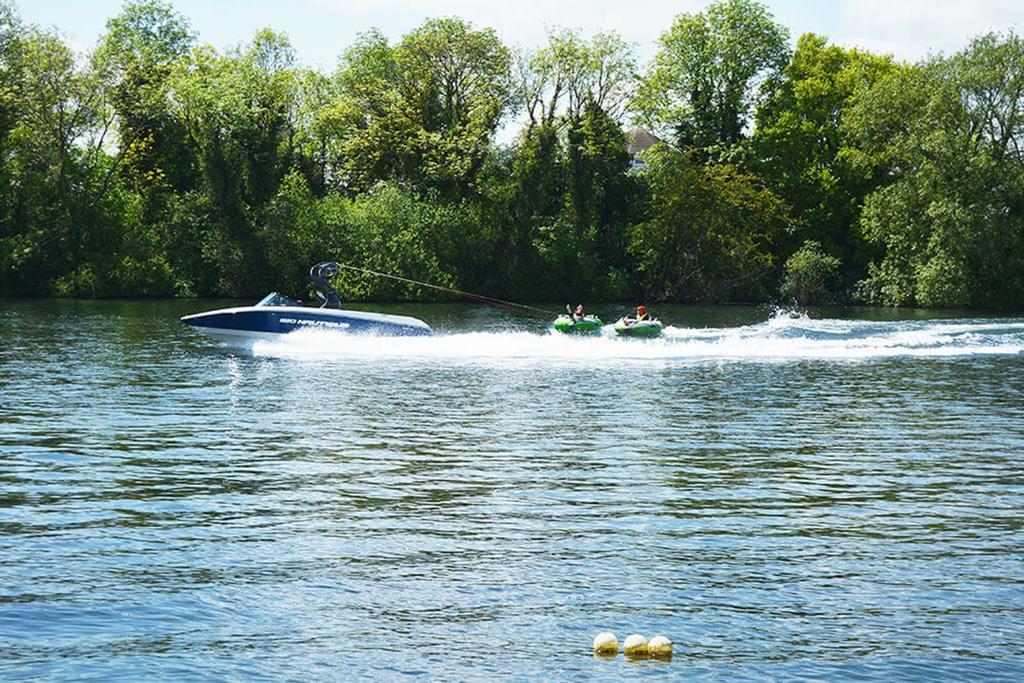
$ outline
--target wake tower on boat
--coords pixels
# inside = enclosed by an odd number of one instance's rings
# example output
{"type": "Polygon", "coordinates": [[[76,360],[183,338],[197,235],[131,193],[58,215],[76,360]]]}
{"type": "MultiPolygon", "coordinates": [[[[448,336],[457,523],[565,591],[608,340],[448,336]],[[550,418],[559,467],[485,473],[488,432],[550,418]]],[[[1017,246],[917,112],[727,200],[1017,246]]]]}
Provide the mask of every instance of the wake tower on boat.
{"type": "Polygon", "coordinates": [[[336,289],[330,284],[330,280],[337,276],[341,270],[337,262],[322,262],[310,267],[310,278],[315,288],[316,294],[322,303],[320,308],[341,309],[341,301],[336,289]]]}
{"type": "Polygon", "coordinates": [[[308,306],[276,292],[270,293],[253,306],[222,309],[182,317],[181,322],[203,333],[229,344],[243,344],[262,339],[273,339],[301,329],[317,329],[356,334],[383,336],[419,336],[432,334],[431,328],[422,321],[411,317],[342,309],[339,295],[329,281],[341,271],[337,262],[321,262],[311,267],[310,276],[318,298],[322,303],[319,308],[308,306]]]}

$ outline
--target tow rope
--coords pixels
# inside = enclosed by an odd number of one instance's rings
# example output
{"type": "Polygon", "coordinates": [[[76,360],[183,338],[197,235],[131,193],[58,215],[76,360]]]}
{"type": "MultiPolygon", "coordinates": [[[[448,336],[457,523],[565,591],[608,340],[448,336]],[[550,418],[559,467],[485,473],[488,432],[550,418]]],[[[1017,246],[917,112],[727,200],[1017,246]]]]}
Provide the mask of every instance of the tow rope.
{"type": "Polygon", "coordinates": [[[343,264],[338,264],[340,268],[394,280],[440,291],[455,295],[470,300],[506,308],[523,310],[549,318],[554,314],[550,311],[527,305],[503,300],[424,282],[418,281],[412,279],[359,267],[343,264]]]}

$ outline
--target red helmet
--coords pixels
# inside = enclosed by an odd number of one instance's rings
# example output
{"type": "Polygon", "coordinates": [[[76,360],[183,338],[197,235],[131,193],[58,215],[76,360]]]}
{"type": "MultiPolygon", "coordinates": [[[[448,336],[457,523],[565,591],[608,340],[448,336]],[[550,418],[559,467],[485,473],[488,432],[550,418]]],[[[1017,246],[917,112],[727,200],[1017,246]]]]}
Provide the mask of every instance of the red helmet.
{"type": "Polygon", "coordinates": [[[646,309],[644,305],[639,305],[636,310],[638,314],[643,315],[646,311],[646,309]]]}

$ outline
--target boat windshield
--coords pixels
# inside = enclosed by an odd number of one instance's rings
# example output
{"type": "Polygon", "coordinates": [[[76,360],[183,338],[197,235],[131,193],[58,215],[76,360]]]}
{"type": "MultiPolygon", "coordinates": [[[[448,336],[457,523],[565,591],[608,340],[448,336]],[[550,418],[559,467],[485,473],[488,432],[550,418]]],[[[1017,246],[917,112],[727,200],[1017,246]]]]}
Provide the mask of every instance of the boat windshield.
{"type": "Polygon", "coordinates": [[[276,292],[272,292],[259,301],[255,306],[301,306],[302,304],[286,296],[276,292]]]}

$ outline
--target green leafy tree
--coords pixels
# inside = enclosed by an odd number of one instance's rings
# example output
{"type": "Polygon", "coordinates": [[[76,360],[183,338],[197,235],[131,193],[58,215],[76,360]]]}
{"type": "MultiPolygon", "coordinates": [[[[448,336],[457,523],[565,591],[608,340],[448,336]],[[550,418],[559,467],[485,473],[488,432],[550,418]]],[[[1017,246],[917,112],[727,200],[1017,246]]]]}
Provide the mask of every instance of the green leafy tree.
{"type": "Polygon", "coordinates": [[[400,77],[399,90],[406,102],[411,103],[419,116],[422,165],[431,185],[451,196],[459,196],[472,189],[489,152],[490,141],[511,101],[511,54],[491,29],[474,30],[470,25],[458,19],[448,18],[429,21],[403,38],[395,52],[400,77]]]}
{"type": "Polygon", "coordinates": [[[513,150],[510,175],[514,182],[506,232],[514,243],[515,264],[529,264],[522,282],[513,277],[515,291],[529,291],[535,296],[621,296],[621,287],[613,292],[605,286],[609,272],[625,260],[625,235],[634,184],[627,175],[630,161],[619,121],[624,107],[636,84],[636,63],[632,48],[615,33],[599,33],[588,39],[573,31],[552,30],[547,45],[531,54],[519,54],[518,87],[528,120],[513,150]]]}
{"type": "Polygon", "coordinates": [[[850,265],[857,277],[864,275],[867,254],[855,225],[865,196],[883,181],[866,165],[853,163],[846,149],[849,145],[843,134],[842,117],[859,95],[896,68],[891,58],[828,44],[826,37],[806,33],[799,40],[795,53],[768,98],[757,112],[755,133],[752,139],[753,158],[750,165],[793,210],[797,228],[779,248],[792,253],[803,241],[812,240],[850,265]]]}
{"type": "Polygon", "coordinates": [[[365,192],[383,178],[410,179],[418,177],[417,130],[415,111],[401,98],[398,88],[398,67],[393,49],[383,34],[375,30],[361,34],[354,45],[345,51],[336,79],[338,95],[322,108],[319,117],[329,139],[329,162],[335,169],[331,184],[334,188],[352,193],[365,192]]]}
{"type": "Polygon", "coordinates": [[[337,157],[343,162],[342,183],[352,191],[364,191],[380,180],[391,179],[409,183],[421,189],[435,189],[455,199],[478,191],[477,180],[491,151],[490,144],[497,127],[513,101],[511,82],[511,54],[491,29],[477,29],[457,18],[428,20],[392,48],[378,31],[365,34],[346,54],[339,77],[341,94],[325,117],[340,141],[337,157]]]}
{"type": "MultiPolygon", "coordinates": [[[[111,93],[101,73],[89,65],[79,66],[72,52],[57,36],[28,28],[19,39],[16,62],[11,70],[18,76],[12,88],[13,108],[17,114],[7,140],[5,172],[10,182],[4,246],[7,276],[37,291],[48,289],[61,277],[69,277],[78,268],[88,268],[93,259],[99,265],[120,249],[121,221],[127,218],[110,204],[115,200],[117,162],[106,152],[114,122],[111,93]]],[[[89,285],[77,293],[89,296],[106,292],[102,267],[98,276],[85,278],[89,285]]]]}
{"type": "Polygon", "coordinates": [[[632,184],[627,174],[630,164],[624,132],[613,118],[593,100],[588,103],[579,119],[569,122],[566,136],[568,191],[566,198],[566,215],[574,226],[576,239],[587,246],[586,253],[601,258],[606,262],[613,261],[625,248],[623,227],[630,216],[627,203],[631,198],[632,184]]]}
{"type": "MultiPolygon", "coordinates": [[[[174,12],[169,4],[156,0],[127,3],[121,13],[107,22],[107,29],[93,58],[110,82],[117,117],[118,143],[124,159],[123,171],[139,191],[150,195],[171,189],[182,189],[196,180],[191,174],[192,159],[187,147],[182,144],[183,130],[171,112],[169,85],[173,67],[194,45],[194,37],[185,18],[174,12]]],[[[153,210],[159,210],[159,202],[154,201],[153,210]]]]}
{"type": "Polygon", "coordinates": [[[781,287],[781,294],[785,297],[789,297],[804,305],[828,303],[834,301],[837,275],[841,264],[840,260],[826,253],[818,242],[809,240],[786,261],[784,268],[784,277],[781,287]]]}
{"type": "Polygon", "coordinates": [[[765,6],[754,0],[721,0],[710,5],[706,12],[679,15],[672,26],[660,39],[661,47],[640,87],[634,106],[647,124],[661,131],[681,147],[709,147],[722,143],[727,145],[739,142],[749,124],[762,82],[776,76],[788,61],[788,30],[775,22],[765,6]]]}
{"type": "Polygon", "coordinates": [[[550,224],[562,211],[565,191],[563,145],[554,122],[533,126],[521,136],[514,147],[497,169],[488,185],[491,201],[500,207],[492,219],[502,225],[500,241],[495,251],[506,256],[499,261],[501,271],[497,277],[515,292],[532,292],[536,286],[540,266],[535,241],[542,227],[550,224]]]}
{"type": "Polygon", "coordinates": [[[773,246],[775,238],[788,222],[784,203],[770,191],[761,187],[756,178],[727,165],[700,163],[690,154],[681,153],[666,146],[656,146],[648,155],[649,167],[645,175],[649,188],[645,220],[633,226],[630,249],[637,258],[646,286],[648,299],[692,302],[764,300],[770,294],[773,271],[776,265],[773,246]]]}
{"type": "Polygon", "coordinates": [[[312,191],[319,196],[325,195],[335,180],[336,160],[334,156],[330,126],[327,120],[326,112],[330,104],[337,96],[337,85],[328,77],[313,69],[300,69],[297,74],[295,104],[292,110],[293,118],[291,125],[293,159],[292,164],[300,169],[312,191]]]}
{"type": "Polygon", "coordinates": [[[177,64],[172,85],[176,112],[187,135],[187,144],[194,150],[203,180],[194,208],[209,218],[209,227],[201,240],[201,261],[189,256],[188,279],[197,292],[227,295],[253,294],[270,286],[274,274],[265,261],[260,232],[264,226],[262,212],[277,193],[280,183],[288,172],[293,152],[292,126],[296,76],[293,51],[285,36],[264,29],[245,47],[223,55],[208,47],[198,48],[177,64]]]}
{"type": "Polygon", "coordinates": [[[16,188],[14,184],[13,143],[11,136],[21,115],[20,107],[21,101],[19,89],[23,81],[21,70],[23,62],[20,56],[23,30],[20,19],[12,3],[6,0],[0,3],[0,293],[9,292],[15,285],[16,244],[22,229],[16,222],[16,188]]]}
{"type": "Polygon", "coordinates": [[[986,35],[974,40],[968,48],[950,58],[934,58],[917,66],[902,68],[884,77],[852,106],[844,122],[858,143],[854,158],[885,173],[892,182],[872,193],[866,200],[860,222],[866,238],[884,251],[883,256],[871,264],[868,278],[860,286],[861,295],[870,302],[893,305],[1021,307],[1024,303],[1024,153],[1024,40],[1011,33],[986,35]]]}
{"type": "Polygon", "coordinates": [[[535,126],[558,124],[559,120],[570,121],[580,120],[587,106],[593,104],[617,121],[636,87],[637,63],[633,48],[614,32],[596,34],[588,40],[575,31],[560,29],[549,32],[547,45],[533,52],[520,52],[518,56],[516,77],[520,100],[528,117],[527,133],[535,126]]]}
{"type": "Polygon", "coordinates": [[[198,183],[193,149],[186,144],[184,127],[172,111],[170,84],[175,65],[194,45],[195,38],[186,19],[161,0],[143,0],[125,4],[121,12],[107,22],[106,30],[92,56],[93,68],[100,73],[111,93],[111,102],[116,119],[116,157],[118,173],[132,195],[133,217],[121,258],[113,272],[115,290],[150,296],[188,291],[188,287],[179,288],[171,263],[177,259],[167,245],[181,242],[179,236],[167,234],[170,226],[168,217],[175,193],[187,190],[198,183]]]}
{"type": "Polygon", "coordinates": [[[10,144],[9,137],[19,117],[19,88],[22,82],[21,69],[23,62],[21,55],[24,28],[13,4],[7,0],[2,0],[0,4],[0,146],[6,150],[10,144]]]}

